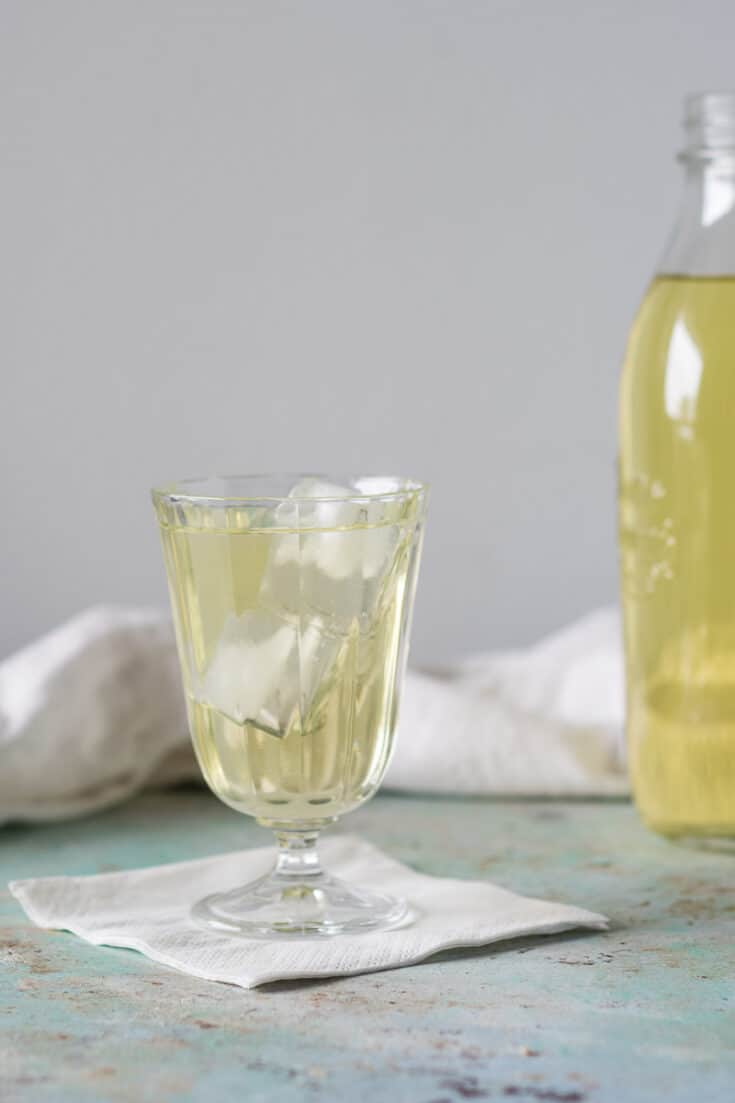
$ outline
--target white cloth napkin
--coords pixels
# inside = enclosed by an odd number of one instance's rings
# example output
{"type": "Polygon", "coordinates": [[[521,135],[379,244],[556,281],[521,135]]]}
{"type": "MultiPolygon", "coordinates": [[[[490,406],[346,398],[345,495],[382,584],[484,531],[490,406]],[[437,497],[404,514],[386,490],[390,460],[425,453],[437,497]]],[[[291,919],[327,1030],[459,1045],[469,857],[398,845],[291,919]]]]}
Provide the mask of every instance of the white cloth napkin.
{"type": "Polygon", "coordinates": [[[0,821],[64,819],[117,803],[150,782],[176,781],[194,776],[196,768],[188,740],[183,696],[170,622],[161,612],[100,606],[80,614],[0,664],[0,821]]]}
{"type": "Polygon", "coordinates": [[[357,837],[340,836],[325,840],[321,849],[327,869],[353,883],[408,899],[418,914],[412,925],[388,932],[342,935],[333,939],[251,940],[208,931],[194,924],[188,914],[193,903],[210,892],[231,889],[268,871],[273,861],[273,849],[243,851],[192,861],[125,872],[83,877],[56,877],[12,882],[10,888],[32,921],[41,927],[68,930],[94,944],[131,948],[156,961],[197,977],[251,987],[278,980],[355,974],[413,965],[440,951],[460,947],[481,946],[513,937],[555,933],[577,927],[604,929],[609,925],[605,917],[577,907],[520,896],[487,882],[451,880],[418,874],[357,837]]]}
{"type": "MultiPolygon", "coordinates": [[[[173,635],[168,617],[158,611],[104,607],[84,612],[0,664],[0,821],[61,819],[111,805],[143,787],[200,776],[189,742],[173,635]]],[[[441,674],[407,673],[395,753],[384,784],[392,788],[438,792],[544,795],[614,794],[627,791],[622,739],[623,685],[619,619],[615,610],[605,608],[528,650],[476,656],[441,674]]]]}
{"type": "Polygon", "coordinates": [[[386,778],[390,787],[447,793],[563,796],[568,795],[616,795],[628,792],[623,732],[624,710],[624,682],[620,618],[617,609],[604,607],[527,649],[504,653],[487,653],[470,657],[441,677],[409,673],[402,705],[397,748],[386,778]]]}

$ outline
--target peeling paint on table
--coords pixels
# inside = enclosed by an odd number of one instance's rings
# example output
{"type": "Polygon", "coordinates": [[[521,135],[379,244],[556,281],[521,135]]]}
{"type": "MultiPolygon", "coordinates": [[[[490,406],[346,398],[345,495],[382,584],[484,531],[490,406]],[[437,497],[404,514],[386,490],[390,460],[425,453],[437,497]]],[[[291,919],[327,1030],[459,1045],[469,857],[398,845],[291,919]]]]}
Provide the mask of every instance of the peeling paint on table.
{"type": "Polygon", "coordinates": [[[189,789],[143,796],[113,811],[67,824],[1,830],[0,962],[4,993],[0,1005],[0,1099],[5,1103],[235,1103],[323,1101],[421,1103],[499,1100],[509,1103],[633,1103],[640,1101],[733,1103],[735,1089],[735,855],[679,848],[646,832],[625,802],[539,802],[380,797],[345,819],[345,829],[362,833],[396,857],[430,874],[491,879],[514,890],[583,905],[612,917],[611,931],[526,939],[482,950],[447,952],[418,967],[329,981],[277,983],[251,991],[185,977],[126,950],[93,947],[66,933],[41,931],[32,926],[3,886],[9,878],[99,872],[172,861],[264,843],[265,833],[203,791],[189,789]]]}

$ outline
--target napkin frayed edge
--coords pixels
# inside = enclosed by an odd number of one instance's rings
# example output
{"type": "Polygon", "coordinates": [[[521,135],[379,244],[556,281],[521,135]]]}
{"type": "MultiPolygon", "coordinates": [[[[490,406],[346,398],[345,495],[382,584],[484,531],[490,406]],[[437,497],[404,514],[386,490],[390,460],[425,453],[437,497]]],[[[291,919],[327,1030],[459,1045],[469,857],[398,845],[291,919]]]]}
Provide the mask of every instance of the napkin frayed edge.
{"type": "MultiPolygon", "coordinates": [[[[555,921],[540,926],[538,921],[528,925],[528,929],[515,931],[511,934],[489,937],[450,939],[426,953],[412,955],[390,966],[388,970],[384,964],[337,973],[328,967],[291,974],[286,978],[276,974],[261,976],[254,980],[246,982],[213,976],[191,967],[183,968],[141,939],[131,937],[123,941],[116,935],[103,932],[91,935],[73,924],[60,926],[43,923],[33,904],[26,898],[25,887],[30,881],[17,880],[8,883],[8,888],[32,922],[41,929],[66,931],[94,946],[131,950],[182,975],[191,976],[197,979],[227,984],[249,990],[271,983],[354,976],[408,967],[424,962],[437,955],[456,949],[476,949],[504,942],[510,942],[527,937],[543,937],[574,930],[609,930],[610,920],[599,913],[587,912],[588,919],[555,921]]],[[[304,943],[318,941],[313,939],[303,939],[304,943]]]]}

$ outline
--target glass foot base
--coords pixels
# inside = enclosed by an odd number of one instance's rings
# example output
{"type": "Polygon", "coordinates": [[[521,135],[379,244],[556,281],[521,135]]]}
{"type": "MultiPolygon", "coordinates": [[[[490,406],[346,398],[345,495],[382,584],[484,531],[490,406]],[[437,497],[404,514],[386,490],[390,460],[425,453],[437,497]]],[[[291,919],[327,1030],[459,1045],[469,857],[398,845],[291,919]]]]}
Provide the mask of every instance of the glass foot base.
{"type": "Polygon", "coordinates": [[[356,933],[391,929],[408,924],[413,916],[406,901],[375,893],[353,889],[344,882],[324,872],[301,878],[285,877],[275,872],[238,889],[211,895],[198,902],[192,909],[192,916],[198,924],[218,931],[250,938],[299,937],[327,937],[345,933],[356,933]]]}

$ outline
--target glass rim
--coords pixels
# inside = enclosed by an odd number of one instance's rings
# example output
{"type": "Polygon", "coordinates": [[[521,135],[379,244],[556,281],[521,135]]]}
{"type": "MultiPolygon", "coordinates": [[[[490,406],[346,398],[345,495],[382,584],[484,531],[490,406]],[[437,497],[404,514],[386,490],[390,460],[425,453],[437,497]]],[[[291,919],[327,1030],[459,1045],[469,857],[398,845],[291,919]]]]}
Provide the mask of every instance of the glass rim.
{"type": "Polygon", "coordinates": [[[426,495],[429,489],[429,483],[408,477],[388,475],[334,475],[316,472],[266,472],[247,474],[195,476],[156,486],[150,490],[154,502],[167,503],[186,502],[203,506],[210,504],[222,507],[233,506],[238,507],[261,506],[265,503],[312,503],[387,502],[426,495]],[[292,481],[294,485],[309,478],[338,485],[340,482],[373,479],[396,484],[396,489],[371,492],[355,490],[333,495],[253,494],[219,494],[194,492],[195,487],[203,487],[216,481],[226,482],[236,480],[258,482],[276,479],[292,481]]]}

